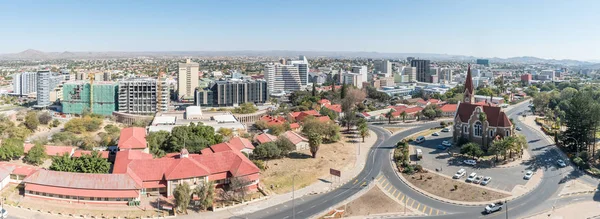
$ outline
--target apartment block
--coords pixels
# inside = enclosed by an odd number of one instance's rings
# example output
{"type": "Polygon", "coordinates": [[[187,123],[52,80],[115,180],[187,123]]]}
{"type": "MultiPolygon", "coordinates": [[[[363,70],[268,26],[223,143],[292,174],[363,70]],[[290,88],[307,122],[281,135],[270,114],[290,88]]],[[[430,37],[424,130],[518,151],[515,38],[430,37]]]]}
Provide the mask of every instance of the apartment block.
{"type": "Polygon", "coordinates": [[[37,92],[37,73],[35,72],[24,72],[22,73],[18,73],[13,75],[13,92],[15,95],[24,96],[37,92]]]}
{"type": "Polygon", "coordinates": [[[248,102],[256,104],[261,103],[265,103],[268,99],[267,82],[264,80],[249,80],[231,79],[229,80],[225,80],[215,81],[205,89],[196,91],[195,104],[199,106],[221,107],[226,106],[233,106],[248,102]]]}
{"type": "Polygon", "coordinates": [[[117,111],[118,84],[115,82],[95,82],[93,85],[88,82],[81,81],[77,81],[63,84],[63,90],[62,109],[64,113],[77,114],[82,114],[86,109],[93,113],[108,116],[112,115],[112,112],[117,111]]]}
{"type": "Polygon", "coordinates": [[[47,70],[42,71],[37,71],[37,103],[35,107],[40,108],[49,107],[52,103],[50,100],[50,93],[63,81],[64,77],[56,73],[47,70]]]}
{"type": "Polygon", "coordinates": [[[195,90],[198,86],[199,78],[199,63],[191,62],[191,60],[187,58],[186,63],[179,63],[178,78],[177,96],[179,100],[186,100],[193,99],[195,90]]]}

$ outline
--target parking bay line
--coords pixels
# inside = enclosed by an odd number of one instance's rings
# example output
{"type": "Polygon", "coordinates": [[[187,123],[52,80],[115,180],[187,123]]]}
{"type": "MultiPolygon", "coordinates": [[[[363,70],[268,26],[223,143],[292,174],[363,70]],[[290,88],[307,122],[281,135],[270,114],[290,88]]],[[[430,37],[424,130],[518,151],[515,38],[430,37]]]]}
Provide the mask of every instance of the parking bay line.
{"type": "Polygon", "coordinates": [[[390,192],[394,187],[391,183],[390,186],[390,188],[386,191],[390,192]]]}
{"type": "Polygon", "coordinates": [[[412,208],[415,202],[415,200],[413,199],[410,206],[412,208]]]}
{"type": "Polygon", "coordinates": [[[429,215],[432,215],[432,208],[430,208],[429,215]]]}
{"type": "Polygon", "coordinates": [[[404,194],[400,200],[401,204],[403,200],[404,200],[405,196],[404,194]]]}
{"type": "Polygon", "coordinates": [[[392,196],[395,196],[396,192],[397,192],[399,191],[395,190],[394,191],[392,194],[392,196]]]}
{"type": "Polygon", "coordinates": [[[416,209],[417,209],[418,212],[421,205],[421,203],[418,203],[418,205],[416,209]]]}
{"type": "MultiPolygon", "coordinates": [[[[399,192],[398,193],[396,196],[396,199],[398,199],[398,197],[403,193],[399,192]]],[[[401,201],[400,200],[400,202],[401,202],[401,201]]]]}

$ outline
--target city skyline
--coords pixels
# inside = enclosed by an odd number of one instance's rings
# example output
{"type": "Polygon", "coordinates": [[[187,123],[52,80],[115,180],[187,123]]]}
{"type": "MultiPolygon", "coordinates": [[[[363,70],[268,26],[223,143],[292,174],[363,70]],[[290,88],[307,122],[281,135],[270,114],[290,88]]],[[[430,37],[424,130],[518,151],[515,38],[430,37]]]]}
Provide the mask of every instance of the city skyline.
{"type": "Polygon", "coordinates": [[[440,1],[388,1],[372,2],[350,1],[330,1],[324,2],[310,1],[300,4],[273,1],[247,2],[240,1],[200,3],[192,1],[179,1],[172,3],[157,1],[94,1],[83,4],[77,1],[43,2],[33,2],[3,4],[7,7],[0,17],[6,21],[6,34],[0,36],[0,54],[16,53],[29,49],[41,50],[45,52],[116,51],[130,52],[143,51],[233,51],[242,50],[355,51],[389,53],[429,53],[501,58],[527,56],[556,59],[600,60],[600,55],[594,52],[600,48],[600,29],[594,21],[600,17],[593,9],[600,7],[600,2],[590,1],[565,2],[561,1],[513,1],[491,2],[463,1],[458,2],[440,1]]]}

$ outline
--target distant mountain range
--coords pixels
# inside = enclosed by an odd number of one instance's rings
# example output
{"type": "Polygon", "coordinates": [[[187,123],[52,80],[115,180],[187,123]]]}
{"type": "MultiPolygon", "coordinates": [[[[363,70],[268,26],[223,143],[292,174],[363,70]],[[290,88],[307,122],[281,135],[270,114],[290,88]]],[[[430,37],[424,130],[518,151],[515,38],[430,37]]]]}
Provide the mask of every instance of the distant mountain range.
{"type": "MultiPolygon", "coordinates": [[[[354,58],[370,58],[379,59],[383,58],[398,59],[404,59],[408,57],[412,57],[439,61],[443,60],[466,61],[473,61],[480,57],[457,55],[426,53],[390,53],[368,52],[336,51],[298,51],[282,50],[260,51],[245,50],[237,51],[183,51],[145,52],[71,52],[67,51],[63,52],[45,52],[29,49],[22,52],[10,54],[0,54],[0,60],[45,60],[68,59],[91,59],[114,58],[145,57],[172,57],[195,56],[247,56],[294,57],[300,55],[311,57],[354,58]]],[[[530,64],[541,63],[582,66],[589,65],[594,65],[600,62],[592,61],[584,61],[564,59],[563,60],[536,58],[538,57],[522,56],[524,57],[500,58],[488,58],[490,62],[503,63],[521,63],[530,64]]]]}

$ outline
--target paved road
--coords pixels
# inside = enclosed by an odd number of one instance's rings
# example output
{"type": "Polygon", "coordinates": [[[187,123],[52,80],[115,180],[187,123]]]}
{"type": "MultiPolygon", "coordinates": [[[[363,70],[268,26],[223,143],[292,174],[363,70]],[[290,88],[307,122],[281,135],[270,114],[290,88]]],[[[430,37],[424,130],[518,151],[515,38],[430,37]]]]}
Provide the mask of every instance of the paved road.
{"type": "MultiPolygon", "coordinates": [[[[570,167],[558,169],[555,164],[556,159],[560,159],[562,155],[539,131],[529,128],[519,122],[517,118],[517,113],[522,112],[528,109],[527,104],[523,104],[507,110],[507,114],[515,120],[516,125],[522,127],[521,133],[528,138],[530,155],[534,158],[528,164],[527,169],[536,170],[541,168],[545,174],[539,186],[529,193],[508,203],[508,211],[497,212],[489,215],[483,215],[481,206],[463,206],[446,203],[431,199],[411,189],[396,176],[390,161],[390,153],[396,142],[416,132],[438,126],[438,123],[429,123],[423,124],[418,127],[402,131],[396,135],[390,137],[387,132],[376,126],[370,126],[377,133],[378,139],[375,145],[369,152],[368,162],[363,170],[357,177],[358,182],[352,181],[328,193],[300,198],[295,200],[295,211],[292,208],[292,201],[288,202],[246,215],[242,215],[236,218],[271,218],[286,219],[291,218],[294,211],[296,218],[309,218],[332,207],[362,190],[363,182],[370,183],[374,177],[379,177],[380,172],[395,189],[402,192],[404,196],[429,208],[443,211],[447,215],[439,215],[435,218],[505,218],[507,212],[510,218],[523,217],[541,211],[559,203],[563,203],[565,199],[557,198],[557,194],[568,179],[581,178],[587,182],[593,183],[598,181],[582,174],[570,167]],[[556,200],[550,206],[551,200],[556,200]]],[[[577,200],[599,200],[600,196],[586,196],[577,200]]]]}

